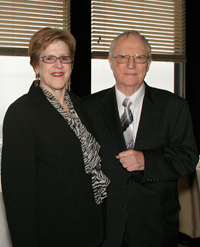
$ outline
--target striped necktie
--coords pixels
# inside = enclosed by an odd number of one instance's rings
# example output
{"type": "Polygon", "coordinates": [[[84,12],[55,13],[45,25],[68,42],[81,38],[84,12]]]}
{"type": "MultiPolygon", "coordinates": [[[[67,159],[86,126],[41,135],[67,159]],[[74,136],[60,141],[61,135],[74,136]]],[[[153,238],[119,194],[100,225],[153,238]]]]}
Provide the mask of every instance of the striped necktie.
{"type": "Polygon", "coordinates": [[[121,123],[125,140],[127,148],[128,149],[133,149],[134,145],[134,139],[133,130],[130,125],[133,123],[133,117],[132,113],[130,109],[130,105],[133,103],[128,99],[130,98],[125,98],[122,104],[124,107],[124,112],[121,117],[121,123]]]}

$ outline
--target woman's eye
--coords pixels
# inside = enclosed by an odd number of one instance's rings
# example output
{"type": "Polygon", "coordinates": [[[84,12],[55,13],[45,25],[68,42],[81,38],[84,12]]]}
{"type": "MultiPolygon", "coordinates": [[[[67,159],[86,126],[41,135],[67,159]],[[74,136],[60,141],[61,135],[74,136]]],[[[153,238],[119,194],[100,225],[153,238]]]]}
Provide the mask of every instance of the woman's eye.
{"type": "Polygon", "coordinates": [[[64,61],[67,61],[69,59],[68,56],[63,56],[60,58],[64,61]]]}
{"type": "Polygon", "coordinates": [[[49,61],[54,59],[54,57],[50,56],[45,58],[47,59],[45,60],[49,60],[49,61]]]}

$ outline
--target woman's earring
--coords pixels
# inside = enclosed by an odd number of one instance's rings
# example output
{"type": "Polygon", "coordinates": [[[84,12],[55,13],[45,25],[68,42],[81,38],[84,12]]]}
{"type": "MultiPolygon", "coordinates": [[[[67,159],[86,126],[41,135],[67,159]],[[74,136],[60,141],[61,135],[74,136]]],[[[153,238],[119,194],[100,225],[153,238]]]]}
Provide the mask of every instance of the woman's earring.
{"type": "Polygon", "coordinates": [[[67,84],[67,90],[70,91],[71,91],[71,78],[69,78],[67,84]]]}
{"type": "Polygon", "coordinates": [[[36,75],[36,80],[34,80],[35,85],[37,88],[40,82],[40,74],[38,72],[36,75]]]}

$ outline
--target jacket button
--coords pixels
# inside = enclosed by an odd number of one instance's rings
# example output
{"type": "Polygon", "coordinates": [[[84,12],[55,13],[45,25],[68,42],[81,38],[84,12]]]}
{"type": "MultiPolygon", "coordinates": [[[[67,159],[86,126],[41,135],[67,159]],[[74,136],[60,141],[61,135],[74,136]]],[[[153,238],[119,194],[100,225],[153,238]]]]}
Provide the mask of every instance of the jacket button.
{"type": "Polygon", "coordinates": [[[132,184],[133,183],[133,179],[134,178],[130,177],[127,182],[127,184],[132,184]]]}
{"type": "Polygon", "coordinates": [[[122,208],[124,210],[126,210],[127,209],[127,205],[123,205],[122,208]]]}

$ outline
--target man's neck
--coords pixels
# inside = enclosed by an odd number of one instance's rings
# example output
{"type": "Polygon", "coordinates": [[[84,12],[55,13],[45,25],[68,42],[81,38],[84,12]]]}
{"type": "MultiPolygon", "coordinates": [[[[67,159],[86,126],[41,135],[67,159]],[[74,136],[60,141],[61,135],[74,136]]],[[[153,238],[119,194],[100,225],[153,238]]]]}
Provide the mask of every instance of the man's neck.
{"type": "Polygon", "coordinates": [[[139,86],[135,87],[137,86],[133,87],[135,86],[126,86],[122,87],[117,84],[116,83],[116,88],[127,97],[130,97],[139,90],[144,83],[145,82],[141,83],[139,86]]]}

